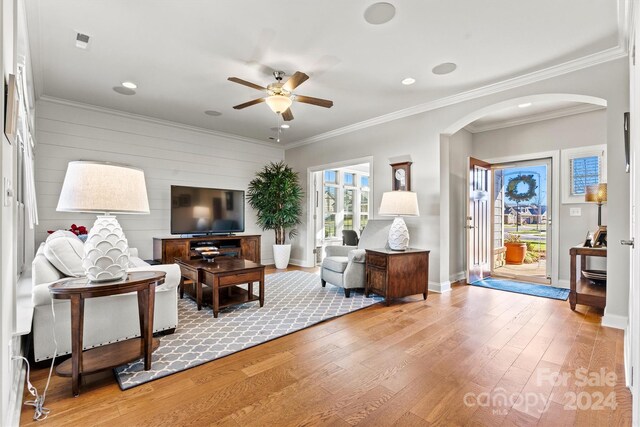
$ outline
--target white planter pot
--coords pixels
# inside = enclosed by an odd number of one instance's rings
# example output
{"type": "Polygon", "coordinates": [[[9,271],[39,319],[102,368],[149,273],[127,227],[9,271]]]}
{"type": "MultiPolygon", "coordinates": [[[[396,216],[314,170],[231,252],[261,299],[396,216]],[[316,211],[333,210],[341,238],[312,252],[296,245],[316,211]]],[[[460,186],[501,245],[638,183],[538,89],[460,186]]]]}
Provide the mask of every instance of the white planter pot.
{"type": "Polygon", "coordinates": [[[291,248],[291,244],[278,245],[274,244],[273,249],[275,265],[277,269],[286,269],[289,263],[291,248]]]}

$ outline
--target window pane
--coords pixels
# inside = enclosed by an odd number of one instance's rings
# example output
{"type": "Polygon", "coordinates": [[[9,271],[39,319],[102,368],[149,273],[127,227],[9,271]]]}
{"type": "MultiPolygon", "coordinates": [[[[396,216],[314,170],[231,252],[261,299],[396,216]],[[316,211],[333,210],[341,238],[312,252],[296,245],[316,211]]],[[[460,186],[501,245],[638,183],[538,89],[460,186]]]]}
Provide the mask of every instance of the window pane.
{"type": "Polygon", "coordinates": [[[571,191],[572,195],[584,195],[586,191],[586,186],[589,185],[598,184],[600,179],[600,161],[598,156],[591,156],[587,157],[582,157],[571,159],[571,176],[572,180],[571,187],[571,191]]]}
{"type": "Polygon", "coordinates": [[[337,171],[333,170],[328,170],[324,172],[324,181],[327,183],[337,183],[337,171]]]}
{"type": "Polygon", "coordinates": [[[348,189],[344,191],[344,209],[345,213],[351,213],[353,212],[354,204],[355,190],[349,189],[348,189]]]}
{"type": "Polygon", "coordinates": [[[343,229],[346,230],[353,230],[353,219],[354,221],[353,214],[351,213],[347,214],[345,214],[344,217],[343,229]]]}
{"type": "Polygon", "coordinates": [[[369,218],[368,214],[361,214],[360,217],[360,231],[362,231],[365,227],[367,225],[368,219],[369,218]]]}
{"type": "Polygon", "coordinates": [[[369,209],[369,192],[367,191],[361,191],[360,206],[360,211],[363,213],[367,213],[368,215],[369,209]]]}
{"type": "Polygon", "coordinates": [[[325,238],[334,237],[336,237],[336,223],[335,219],[336,215],[334,214],[325,214],[324,221],[325,238]]]}
{"type": "Polygon", "coordinates": [[[324,189],[324,212],[329,213],[336,213],[337,209],[337,188],[333,187],[325,186],[324,189]]]}
{"type": "Polygon", "coordinates": [[[361,177],[361,181],[360,183],[361,187],[369,187],[369,177],[367,176],[363,176],[361,177]]]}
{"type": "Polygon", "coordinates": [[[343,176],[344,178],[344,185],[353,186],[355,185],[355,174],[353,173],[347,173],[345,172],[343,176]]]}

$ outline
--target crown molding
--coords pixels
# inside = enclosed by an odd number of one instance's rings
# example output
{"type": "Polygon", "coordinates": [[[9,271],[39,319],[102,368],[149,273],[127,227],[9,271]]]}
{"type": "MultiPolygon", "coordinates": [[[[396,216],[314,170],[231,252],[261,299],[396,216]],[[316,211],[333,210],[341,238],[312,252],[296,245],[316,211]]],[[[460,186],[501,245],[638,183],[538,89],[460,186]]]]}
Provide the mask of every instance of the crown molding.
{"type": "Polygon", "coordinates": [[[550,111],[543,112],[529,116],[501,121],[478,126],[471,124],[464,127],[464,129],[472,133],[478,133],[527,124],[549,120],[574,115],[605,109],[603,106],[591,104],[584,104],[571,107],[550,111]]]}
{"type": "Polygon", "coordinates": [[[289,149],[317,142],[377,125],[448,106],[531,84],[537,82],[626,57],[628,53],[625,45],[612,48],[574,60],[509,79],[425,103],[346,126],[283,145],[285,149],[289,149]]]}
{"type": "Polygon", "coordinates": [[[271,148],[284,148],[273,144],[263,141],[234,134],[217,131],[179,123],[143,115],[136,114],[94,105],[43,95],[39,97],[39,101],[48,102],[60,105],[69,106],[125,118],[133,119],[150,123],[179,129],[233,140],[243,142],[261,145],[271,148]]]}

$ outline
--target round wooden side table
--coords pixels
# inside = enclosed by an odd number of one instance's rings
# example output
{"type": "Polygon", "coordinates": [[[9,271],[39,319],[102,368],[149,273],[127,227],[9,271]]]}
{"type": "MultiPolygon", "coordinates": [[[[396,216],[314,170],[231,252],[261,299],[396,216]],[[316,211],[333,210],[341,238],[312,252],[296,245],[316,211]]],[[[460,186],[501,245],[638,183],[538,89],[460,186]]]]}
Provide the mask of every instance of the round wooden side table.
{"type": "Polygon", "coordinates": [[[155,286],[164,283],[165,272],[157,271],[130,272],[124,278],[117,281],[107,282],[92,282],[85,278],[75,278],[60,280],[49,285],[49,290],[53,299],[69,299],[71,304],[71,326],[72,358],[60,364],[56,369],[58,376],[72,376],[72,391],[74,396],[78,396],[81,375],[93,373],[103,370],[113,368],[144,357],[145,370],[150,370],[152,353],[159,345],[159,340],[153,338],[153,327],[155,292],[155,286]],[[84,299],[122,294],[130,292],[137,292],[141,337],[118,342],[83,351],[84,303],[84,299]]]}

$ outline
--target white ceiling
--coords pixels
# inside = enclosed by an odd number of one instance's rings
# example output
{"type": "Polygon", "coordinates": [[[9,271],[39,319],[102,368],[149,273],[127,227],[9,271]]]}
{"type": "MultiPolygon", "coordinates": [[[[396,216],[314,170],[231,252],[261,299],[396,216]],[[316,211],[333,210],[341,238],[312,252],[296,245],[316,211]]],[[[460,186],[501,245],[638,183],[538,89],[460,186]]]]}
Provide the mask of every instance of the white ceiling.
{"type": "Polygon", "coordinates": [[[231,106],[262,96],[258,91],[226,81],[231,75],[263,85],[273,81],[267,70],[283,70],[289,75],[299,69],[312,77],[295,91],[300,94],[334,100],[334,107],[330,109],[295,103],[292,108],[295,118],[281,140],[287,144],[390,113],[620,47],[624,38],[624,18],[617,1],[551,0],[425,0],[406,2],[391,0],[397,7],[395,19],[385,25],[366,24],[362,13],[374,1],[354,0],[207,1],[203,0],[26,0],[36,89],[39,94],[268,141],[277,118],[263,103],[237,112],[231,106]],[[127,79],[138,84],[136,96],[119,95],[111,89],[127,79]],[[459,67],[450,75],[434,75],[430,69],[443,62],[455,62],[459,67]],[[91,36],[89,50],[75,48],[75,34],[79,31],[91,36]],[[399,82],[409,75],[418,81],[410,87],[399,82]],[[203,114],[206,109],[223,112],[218,118],[203,114]]]}
{"type": "Polygon", "coordinates": [[[523,108],[516,106],[509,107],[486,115],[466,126],[465,129],[473,133],[481,132],[545,120],[583,113],[605,108],[599,105],[589,104],[579,102],[559,101],[546,101],[542,102],[535,102],[528,106],[523,108]]]}

